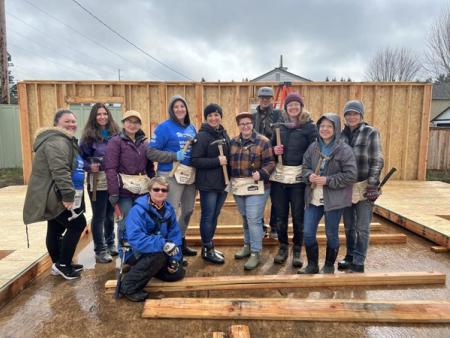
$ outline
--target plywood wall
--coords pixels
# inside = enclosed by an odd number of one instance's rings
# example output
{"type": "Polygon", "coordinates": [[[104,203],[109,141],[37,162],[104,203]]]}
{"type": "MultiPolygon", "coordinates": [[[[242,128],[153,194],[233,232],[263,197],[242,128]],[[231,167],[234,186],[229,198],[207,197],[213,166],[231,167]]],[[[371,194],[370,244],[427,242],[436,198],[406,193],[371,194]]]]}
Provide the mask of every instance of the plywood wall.
{"type": "MultiPolygon", "coordinates": [[[[257,102],[256,93],[261,86],[271,86],[276,90],[276,84],[268,83],[231,82],[227,83],[124,82],[82,81],[25,81],[18,83],[24,176],[27,182],[31,169],[32,153],[31,148],[36,129],[50,125],[55,111],[59,108],[68,108],[70,104],[103,102],[121,103],[123,112],[130,109],[139,111],[143,117],[143,130],[150,135],[157,124],[167,118],[167,105],[172,95],[181,94],[187,99],[191,119],[199,128],[203,118],[202,109],[209,103],[217,103],[222,106],[224,113],[223,124],[231,136],[237,135],[237,130],[234,117],[238,112],[250,110],[250,105],[257,102]]],[[[343,116],[342,109],[348,99],[361,99],[366,107],[365,120],[380,130],[386,164],[385,172],[393,165],[400,171],[396,178],[404,180],[425,179],[428,144],[428,129],[431,100],[431,85],[422,83],[345,83],[316,82],[312,83],[292,83],[292,89],[300,93],[305,99],[305,108],[312,113],[315,121],[323,112],[336,112],[343,116]]]]}

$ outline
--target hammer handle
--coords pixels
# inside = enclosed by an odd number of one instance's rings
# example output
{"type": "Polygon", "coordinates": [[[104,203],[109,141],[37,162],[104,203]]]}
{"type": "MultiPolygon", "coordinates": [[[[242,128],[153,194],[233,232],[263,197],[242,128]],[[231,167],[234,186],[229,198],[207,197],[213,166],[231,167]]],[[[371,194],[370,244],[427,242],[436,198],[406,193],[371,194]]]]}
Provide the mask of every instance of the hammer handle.
{"type": "MultiPolygon", "coordinates": [[[[281,145],[281,141],[280,128],[278,127],[279,128],[275,128],[276,138],[276,140],[277,146],[281,145]]],[[[281,165],[282,163],[282,155],[280,155],[282,154],[278,155],[278,161],[281,165]]]]}
{"type": "MultiPolygon", "coordinates": [[[[317,165],[315,169],[315,174],[318,175],[320,174],[320,169],[323,159],[324,158],[320,157],[317,165]]],[[[312,189],[315,189],[317,185],[315,184],[317,183],[312,183],[311,186],[312,189]]]]}
{"type": "Polygon", "coordinates": [[[95,202],[96,200],[97,189],[98,181],[98,172],[94,172],[93,174],[92,172],[93,178],[93,184],[92,201],[95,202]]]}
{"type": "MultiPolygon", "coordinates": [[[[226,165],[222,165],[223,172],[225,184],[227,186],[229,183],[229,179],[226,165]]],[[[223,147],[222,143],[221,145],[220,143],[218,146],[220,156],[224,156],[223,147]]]]}

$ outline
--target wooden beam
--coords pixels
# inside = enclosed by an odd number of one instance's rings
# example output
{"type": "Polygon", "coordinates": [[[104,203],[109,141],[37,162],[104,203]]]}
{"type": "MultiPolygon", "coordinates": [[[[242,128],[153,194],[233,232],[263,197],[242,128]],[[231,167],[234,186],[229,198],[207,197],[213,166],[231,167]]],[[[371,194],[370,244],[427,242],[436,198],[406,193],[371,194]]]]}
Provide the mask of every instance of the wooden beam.
{"type": "MultiPolygon", "coordinates": [[[[405,244],[407,241],[407,236],[403,234],[396,234],[371,234],[369,240],[370,244],[405,244]]],[[[214,236],[214,244],[217,246],[237,246],[243,244],[243,237],[238,235],[231,235],[227,236],[214,236]]],[[[185,238],[189,245],[198,246],[202,245],[200,236],[189,236],[185,238]]],[[[279,241],[271,238],[263,238],[263,245],[279,245],[279,241]]],[[[327,240],[325,235],[318,234],[317,238],[319,245],[326,244],[327,240]]],[[[345,235],[339,235],[339,239],[341,243],[341,245],[345,243],[346,240],[345,235]]]]}
{"type": "Polygon", "coordinates": [[[417,180],[426,180],[427,157],[428,153],[429,130],[430,112],[431,108],[432,92],[432,84],[428,84],[424,86],[424,89],[421,126],[420,136],[419,153],[418,165],[417,180]]]}
{"type": "Polygon", "coordinates": [[[280,320],[342,322],[399,323],[450,323],[450,302],[442,301],[376,301],[354,300],[311,300],[287,298],[246,298],[242,299],[224,298],[166,298],[154,300],[146,300],[142,317],[147,318],[167,318],[218,319],[280,320]]]}
{"type": "Polygon", "coordinates": [[[250,338],[250,331],[248,326],[246,325],[231,325],[229,329],[229,333],[228,334],[229,338],[250,338]]]}
{"type": "MultiPolygon", "coordinates": [[[[296,288],[346,287],[353,286],[378,286],[383,288],[387,286],[416,285],[434,284],[445,285],[446,281],[446,274],[439,272],[395,272],[393,273],[374,273],[352,274],[343,273],[329,274],[302,275],[298,274],[292,275],[250,275],[228,276],[202,277],[187,277],[180,281],[168,283],[154,279],[147,284],[145,290],[149,292],[180,292],[230,290],[263,289],[296,288]]],[[[107,292],[113,292],[116,285],[116,280],[108,280],[105,284],[105,288],[107,292]]]]}
{"type": "Polygon", "coordinates": [[[22,157],[23,169],[23,176],[24,184],[28,183],[31,174],[32,162],[32,150],[31,146],[30,125],[29,121],[28,100],[26,84],[22,82],[17,83],[18,92],[19,114],[19,120],[21,140],[22,157]]]}
{"type": "Polygon", "coordinates": [[[432,249],[430,250],[436,253],[444,253],[449,252],[449,249],[445,247],[441,246],[433,246],[429,249],[432,249]]]}
{"type": "Polygon", "coordinates": [[[211,337],[216,338],[226,338],[226,336],[224,332],[213,332],[213,336],[211,337]]]}
{"type": "Polygon", "coordinates": [[[118,96],[96,96],[90,97],[70,96],[66,96],[64,101],[68,104],[94,103],[98,102],[105,103],[124,103],[124,97],[118,96]]]}

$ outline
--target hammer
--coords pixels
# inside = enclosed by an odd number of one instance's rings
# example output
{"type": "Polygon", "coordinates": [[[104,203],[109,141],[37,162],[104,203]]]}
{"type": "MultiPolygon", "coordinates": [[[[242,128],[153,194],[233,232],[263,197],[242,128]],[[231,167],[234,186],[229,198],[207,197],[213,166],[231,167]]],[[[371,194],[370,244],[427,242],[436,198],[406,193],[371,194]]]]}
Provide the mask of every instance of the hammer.
{"type": "MultiPolygon", "coordinates": [[[[92,195],[92,201],[95,202],[96,200],[97,187],[98,179],[98,172],[93,172],[92,174],[93,178],[92,195]]],[[[91,165],[94,164],[101,164],[103,157],[90,157],[90,161],[91,165]]]]}
{"type": "Polygon", "coordinates": [[[71,211],[71,215],[72,216],[68,217],[68,220],[69,222],[77,218],[81,215],[82,215],[84,211],[81,211],[81,212],[77,214],[74,210],[75,209],[68,209],[71,211]]]}
{"type": "MultiPolygon", "coordinates": [[[[320,154],[319,160],[314,172],[316,175],[320,175],[320,169],[323,162],[323,160],[329,160],[331,157],[326,156],[321,153],[320,154]]],[[[311,186],[312,189],[315,189],[317,185],[316,183],[312,183],[311,186]]]]}
{"type": "MultiPolygon", "coordinates": [[[[187,134],[183,134],[179,136],[181,136],[187,139],[182,149],[183,152],[186,152],[189,147],[193,141],[194,138],[191,135],[187,134]]],[[[170,172],[168,176],[171,177],[173,177],[180,163],[179,161],[175,161],[173,165],[172,171],[170,172]]]]}
{"type": "MultiPolygon", "coordinates": [[[[218,146],[220,156],[224,156],[223,147],[223,146],[226,142],[226,140],[224,139],[219,139],[212,142],[211,145],[213,145],[217,144],[218,146]]],[[[225,184],[227,187],[229,183],[229,179],[227,169],[225,164],[222,165],[222,166],[225,184]]]]}
{"type": "MultiPolygon", "coordinates": [[[[280,127],[282,126],[291,127],[291,128],[295,126],[295,124],[291,122],[284,123],[282,122],[275,122],[277,123],[272,123],[269,125],[273,128],[274,128],[276,136],[276,142],[277,146],[281,145],[280,127]]],[[[282,155],[278,155],[278,163],[282,164],[282,155]]]]}

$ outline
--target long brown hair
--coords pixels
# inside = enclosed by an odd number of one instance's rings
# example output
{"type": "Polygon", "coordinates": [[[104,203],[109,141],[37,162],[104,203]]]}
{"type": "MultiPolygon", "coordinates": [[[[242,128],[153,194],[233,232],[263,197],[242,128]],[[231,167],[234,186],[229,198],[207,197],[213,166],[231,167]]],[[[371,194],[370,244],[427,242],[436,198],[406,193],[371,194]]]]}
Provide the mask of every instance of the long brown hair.
{"type": "Polygon", "coordinates": [[[109,134],[112,136],[118,133],[120,129],[117,124],[114,120],[111,113],[105,104],[101,103],[95,103],[92,107],[89,116],[88,120],[84,128],[81,140],[81,142],[86,143],[92,143],[103,140],[101,133],[101,129],[96,121],[97,113],[100,108],[104,108],[106,110],[108,117],[108,122],[104,129],[109,130],[109,134]]]}

